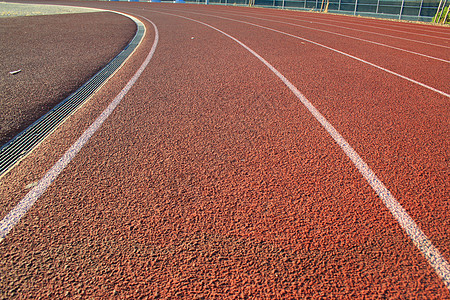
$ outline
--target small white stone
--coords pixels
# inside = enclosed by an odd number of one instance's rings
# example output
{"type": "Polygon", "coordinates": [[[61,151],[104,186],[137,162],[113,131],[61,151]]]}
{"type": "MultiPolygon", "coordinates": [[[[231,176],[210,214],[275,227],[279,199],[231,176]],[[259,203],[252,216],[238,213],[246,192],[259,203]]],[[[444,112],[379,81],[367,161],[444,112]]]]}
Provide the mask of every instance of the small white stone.
{"type": "Polygon", "coordinates": [[[32,188],[38,185],[38,181],[34,182],[33,182],[27,185],[25,188],[28,189],[32,188]]]}
{"type": "Polygon", "coordinates": [[[20,69],[19,70],[11,71],[10,70],[9,74],[14,75],[19,73],[23,70],[20,69]]]}

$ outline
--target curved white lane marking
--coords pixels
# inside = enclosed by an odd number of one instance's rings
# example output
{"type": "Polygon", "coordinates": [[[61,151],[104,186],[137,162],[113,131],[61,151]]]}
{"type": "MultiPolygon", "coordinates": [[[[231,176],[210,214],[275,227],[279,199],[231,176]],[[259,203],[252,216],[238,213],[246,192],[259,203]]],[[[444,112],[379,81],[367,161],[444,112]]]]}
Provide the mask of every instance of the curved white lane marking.
{"type": "Polygon", "coordinates": [[[148,19],[144,18],[153,25],[155,32],[155,38],[151,49],[145,60],[137,71],[121,91],[101,114],[69,149],[65,153],[44,176],[33,189],[29,191],[25,197],[0,221],[0,243],[33,205],[76,155],[110,115],[135,83],[149,63],[155,52],[159,37],[158,29],[155,24],[148,19]]]}
{"type": "MultiPolygon", "coordinates": [[[[225,17],[206,14],[200,13],[193,13],[196,14],[203,15],[232,21],[249,25],[261,28],[275,32],[298,39],[318,46],[343,55],[356,60],[374,67],[388,73],[406,80],[418,85],[447,97],[450,98],[450,94],[432,87],[423,83],[385,68],[365,60],[347,53],[313,41],[308,39],[304,38],[291,34],[278,30],[268,27],[240,20],[225,17]]],[[[163,13],[164,12],[153,10],[157,12],[163,13]]],[[[178,15],[173,15],[176,16],[183,17],[178,15]]],[[[184,17],[188,19],[190,18],[184,17]]]]}
{"type": "Polygon", "coordinates": [[[296,87],[274,67],[257,53],[242,42],[232,36],[213,26],[203,22],[183,16],[164,12],[158,12],[160,13],[174,16],[186,19],[206,26],[228,37],[240,45],[256,57],[274,73],[296,96],[331,136],[344,152],[350,159],[395,218],[406,232],[417,247],[422,253],[441,278],[448,289],[450,290],[450,265],[423,232],[376,175],[344,138],[296,87]]]}

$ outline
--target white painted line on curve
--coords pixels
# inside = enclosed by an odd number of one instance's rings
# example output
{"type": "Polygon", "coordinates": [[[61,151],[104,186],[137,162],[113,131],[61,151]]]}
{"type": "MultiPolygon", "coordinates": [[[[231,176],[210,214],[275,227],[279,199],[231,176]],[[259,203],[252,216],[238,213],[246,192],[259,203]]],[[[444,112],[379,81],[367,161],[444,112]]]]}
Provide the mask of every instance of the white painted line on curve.
{"type": "Polygon", "coordinates": [[[65,153],[45,175],[33,189],[29,191],[25,197],[0,221],[0,243],[7,235],[52,183],[82,148],[100,127],[103,123],[111,114],[138,79],[149,63],[155,52],[159,37],[158,29],[154,23],[148,19],[144,18],[153,25],[155,32],[155,38],[151,50],[140,67],[126,85],[101,114],[69,149],[65,153]]]}

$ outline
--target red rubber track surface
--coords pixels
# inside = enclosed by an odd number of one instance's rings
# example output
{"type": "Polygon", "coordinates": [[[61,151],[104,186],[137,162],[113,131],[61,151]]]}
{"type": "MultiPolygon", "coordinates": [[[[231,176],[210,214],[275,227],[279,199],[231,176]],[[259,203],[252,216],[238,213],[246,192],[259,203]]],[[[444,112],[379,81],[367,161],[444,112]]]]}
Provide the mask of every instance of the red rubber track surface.
{"type": "MultiPolygon", "coordinates": [[[[416,33],[430,32],[448,39],[449,28],[329,15],[216,6],[135,3],[83,2],[83,5],[114,9],[148,18],[158,26],[160,38],[154,57],[140,78],[100,129],[0,245],[1,297],[52,298],[66,297],[79,298],[232,298],[410,298],[449,299],[450,294],[443,282],[342,150],[285,85],[262,63],[236,42],[204,25],[165,13],[177,14],[202,21],[220,29],[243,42],[272,64],[303,93],[360,155],[448,261],[450,257],[450,213],[448,177],[449,98],[433,91],[333,51],[275,32],[211,15],[243,20],[273,28],[332,47],[449,93],[448,81],[449,65],[404,52],[307,29],[239,16],[245,12],[263,18],[320,18],[327,22],[351,22],[356,26],[375,25],[386,29],[369,28],[380,33],[391,29],[409,31],[409,38],[425,41],[430,39],[416,33]]],[[[150,24],[144,20],[148,32],[142,44],[124,67],[84,106],[22,162],[0,180],[2,217],[27,194],[26,184],[39,180],[119,92],[144,60],[156,35],[150,24]]],[[[383,43],[421,53],[448,59],[448,50],[386,38],[383,43]]],[[[389,31],[392,36],[404,33],[389,31]]]]}

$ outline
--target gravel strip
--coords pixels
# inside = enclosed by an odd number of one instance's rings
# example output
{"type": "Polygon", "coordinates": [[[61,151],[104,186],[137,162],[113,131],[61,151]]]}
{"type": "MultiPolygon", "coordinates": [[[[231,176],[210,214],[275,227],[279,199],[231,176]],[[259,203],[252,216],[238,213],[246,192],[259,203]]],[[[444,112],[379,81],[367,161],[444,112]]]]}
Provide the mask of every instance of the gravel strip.
{"type": "Polygon", "coordinates": [[[30,16],[43,15],[66,14],[78,13],[99,12],[95,9],[66,6],[47,5],[33,4],[26,4],[12,3],[0,2],[0,17],[7,17],[30,16]]]}

